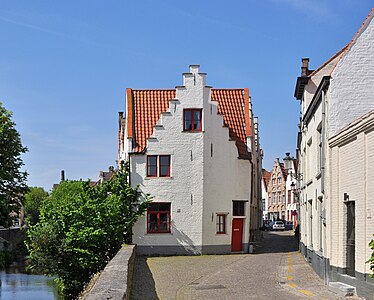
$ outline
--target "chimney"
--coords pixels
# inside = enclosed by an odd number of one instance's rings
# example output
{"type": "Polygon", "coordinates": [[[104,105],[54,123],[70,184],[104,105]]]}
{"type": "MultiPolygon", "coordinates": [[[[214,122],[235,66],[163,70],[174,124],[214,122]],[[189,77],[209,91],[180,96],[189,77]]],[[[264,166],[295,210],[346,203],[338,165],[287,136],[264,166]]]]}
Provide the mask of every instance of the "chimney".
{"type": "Polygon", "coordinates": [[[65,181],[65,174],[64,170],[61,170],[61,182],[65,181]]]}
{"type": "Polygon", "coordinates": [[[309,58],[302,58],[302,59],[301,76],[304,77],[308,76],[309,70],[309,58]]]}
{"type": "Polygon", "coordinates": [[[119,114],[119,129],[121,129],[122,125],[123,114],[125,113],[122,112],[117,113],[119,114]]]}
{"type": "Polygon", "coordinates": [[[285,169],[287,169],[287,170],[292,168],[293,159],[294,158],[290,157],[290,153],[288,153],[290,152],[286,153],[286,157],[284,158],[283,158],[285,169]]]}

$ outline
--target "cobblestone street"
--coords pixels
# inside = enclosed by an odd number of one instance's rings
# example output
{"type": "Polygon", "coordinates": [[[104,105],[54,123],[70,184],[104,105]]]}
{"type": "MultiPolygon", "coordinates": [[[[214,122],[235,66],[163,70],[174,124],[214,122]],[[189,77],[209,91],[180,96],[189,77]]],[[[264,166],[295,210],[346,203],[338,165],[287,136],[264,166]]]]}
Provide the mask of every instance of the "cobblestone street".
{"type": "Polygon", "coordinates": [[[301,299],[340,299],[337,295],[329,292],[321,279],[316,275],[297,250],[297,243],[293,236],[293,230],[283,232],[265,232],[263,242],[256,247],[255,254],[231,255],[179,256],[171,257],[137,257],[135,266],[134,281],[132,292],[132,299],[161,299],[165,300],[174,299],[301,299]]]}

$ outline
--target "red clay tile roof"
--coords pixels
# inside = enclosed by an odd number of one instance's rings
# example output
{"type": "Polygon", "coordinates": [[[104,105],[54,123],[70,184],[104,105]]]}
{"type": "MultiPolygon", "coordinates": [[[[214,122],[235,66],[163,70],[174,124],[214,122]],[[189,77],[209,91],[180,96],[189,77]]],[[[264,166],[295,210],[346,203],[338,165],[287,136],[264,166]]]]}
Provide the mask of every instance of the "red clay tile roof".
{"type": "Polygon", "coordinates": [[[235,140],[239,155],[239,158],[248,158],[248,155],[246,143],[246,137],[250,136],[250,128],[249,105],[249,93],[248,89],[212,89],[211,100],[218,102],[218,113],[223,115],[225,125],[229,126],[229,134],[231,139],[235,140]]]}
{"type": "MultiPolygon", "coordinates": [[[[154,127],[159,119],[162,112],[166,112],[169,107],[169,100],[176,98],[176,90],[138,90],[126,89],[127,101],[127,122],[128,138],[135,138],[136,144],[133,152],[144,152],[146,147],[146,139],[152,135],[154,127]],[[135,123],[132,122],[135,114],[135,123]]],[[[234,140],[238,149],[239,158],[248,158],[246,142],[246,137],[249,137],[251,133],[250,126],[249,101],[249,93],[248,89],[211,89],[211,101],[218,101],[218,113],[223,115],[225,125],[229,127],[229,134],[231,139],[234,140]]]]}
{"type": "Polygon", "coordinates": [[[271,172],[267,171],[266,169],[262,169],[262,176],[264,183],[266,191],[268,186],[268,185],[271,178],[271,172]]]}

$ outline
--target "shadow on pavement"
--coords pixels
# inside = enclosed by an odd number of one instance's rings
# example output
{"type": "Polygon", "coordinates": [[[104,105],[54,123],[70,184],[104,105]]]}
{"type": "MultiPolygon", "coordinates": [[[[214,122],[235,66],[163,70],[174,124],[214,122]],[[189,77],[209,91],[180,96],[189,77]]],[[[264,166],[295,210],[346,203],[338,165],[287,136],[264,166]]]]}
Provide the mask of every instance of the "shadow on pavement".
{"type": "Polygon", "coordinates": [[[155,283],[153,276],[151,272],[147,263],[147,257],[143,256],[136,256],[135,261],[133,279],[131,290],[131,294],[130,299],[135,300],[154,300],[159,299],[156,292],[155,283]]]}
{"type": "Polygon", "coordinates": [[[299,246],[298,239],[294,236],[293,231],[275,232],[277,231],[270,231],[268,232],[263,232],[264,237],[255,247],[255,254],[272,253],[281,253],[294,252],[299,250],[299,246]]]}

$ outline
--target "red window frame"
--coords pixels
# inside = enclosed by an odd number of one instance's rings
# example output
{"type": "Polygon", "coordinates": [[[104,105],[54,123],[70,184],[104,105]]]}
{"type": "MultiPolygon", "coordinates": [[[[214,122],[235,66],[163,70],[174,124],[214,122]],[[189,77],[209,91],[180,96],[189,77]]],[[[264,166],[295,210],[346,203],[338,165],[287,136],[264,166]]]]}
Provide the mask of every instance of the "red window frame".
{"type": "Polygon", "coordinates": [[[226,234],[226,214],[217,214],[216,217],[216,234],[226,234]]]}
{"type": "Polygon", "coordinates": [[[170,177],[170,164],[171,156],[169,155],[160,155],[158,160],[159,170],[159,177],[170,177]],[[163,157],[168,159],[168,164],[164,164],[164,166],[161,162],[163,157]],[[167,173],[162,173],[162,167],[167,167],[167,173]]]}
{"type": "Polygon", "coordinates": [[[158,173],[158,166],[157,168],[158,163],[158,159],[157,155],[148,155],[147,158],[147,177],[157,177],[158,173]],[[156,167],[156,174],[151,173],[150,170],[151,167],[156,167]],[[152,164],[150,164],[150,160],[154,158],[156,158],[156,165],[152,164]]]}
{"type": "Polygon", "coordinates": [[[155,203],[151,203],[147,210],[147,233],[170,233],[171,231],[171,203],[165,202],[153,202],[155,203]],[[151,215],[156,216],[156,222],[158,223],[150,222],[151,216],[151,215]],[[161,220],[161,214],[166,214],[167,216],[167,220],[165,221],[161,220]],[[161,224],[166,224],[166,230],[162,230],[161,224]],[[160,211],[160,206],[165,208],[161,210],[160,211]],[[165,210],[165,209],[168,206],[168,209],[165,210]],[[152,226],[157,225],[154,227],[152,226]]]}
{"type": "Polygon", "coordinates": [[[146,172],[146,176],[149,177],[170,177],[170,175],[171,155],[148,155],[147,157],[146,172]],[[161,164],[162,157],[163,158],[168,158],[168,164],[161,164]],[[166,173],[162,173],[161,171],[161,167],[165,167],[166,166],[167,167],[167,171],[166,173]],[[150,160],[155,158],[156,160],[156,164],[152,164],[151,165],[150,160]],[[156,169],[156,173],[150,172],[150,171],[152,167],[156,169]]]}
{"type": "Polygon", "coordinates": [[[193,132],[201,132],[202,130],[202,109],[184,109],[183,114],[183,129],[184,131],[193,132]],[[194,129],[195,117],[195,112],[198,112],[200,116],[199,124],[199,128],[194,129]],[[186,112],[190,112],[191,114],[191,121],[190,119],[191,125],[191,129],[189,128],[187,128],[186,123],[187,122],[186,117],[186,112]]]}

